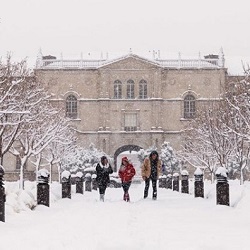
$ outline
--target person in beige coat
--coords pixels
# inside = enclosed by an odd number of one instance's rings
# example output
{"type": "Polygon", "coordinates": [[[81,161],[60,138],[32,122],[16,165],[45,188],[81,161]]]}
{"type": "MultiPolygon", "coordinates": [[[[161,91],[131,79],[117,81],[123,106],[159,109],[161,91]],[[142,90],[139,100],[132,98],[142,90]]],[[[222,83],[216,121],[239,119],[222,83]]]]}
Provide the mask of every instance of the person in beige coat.
{"type": "Polygon", "coordinates": [[[145,182],[144,197],[144,199],[148,197],[148,192],[150,184],[150,180],[152,181],[153,193],[153,197],[152,195],[153,200],[156,200],[157,198],[157,181],[159,177],[161,174],[162,163],[161,162],[159,159],[159,155],[158,155],[157,151],[152,151],[149,156],[145,158],[143,164],[141,168],[141,173],[142,177],[145,182]]]}

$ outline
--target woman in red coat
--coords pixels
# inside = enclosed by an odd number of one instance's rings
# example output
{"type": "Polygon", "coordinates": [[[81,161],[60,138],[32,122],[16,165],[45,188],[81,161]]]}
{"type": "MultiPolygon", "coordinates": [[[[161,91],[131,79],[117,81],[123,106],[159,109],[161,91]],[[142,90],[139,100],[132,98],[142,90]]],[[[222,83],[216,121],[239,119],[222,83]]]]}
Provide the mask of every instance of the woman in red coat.
{"type": "Polygon", "coordinates": [[[124,193],[123,200],[128,202],[129,201],[130,201],[129,193],[128,193],[130,185],[131,185],[132,179],[136,172],[135,169],[131,163],[130,164],[127,157],[123,157],[121,166],[119,170],[119,176],[121,179],[122,183],[122,187],[124,191],[124,193]]]}

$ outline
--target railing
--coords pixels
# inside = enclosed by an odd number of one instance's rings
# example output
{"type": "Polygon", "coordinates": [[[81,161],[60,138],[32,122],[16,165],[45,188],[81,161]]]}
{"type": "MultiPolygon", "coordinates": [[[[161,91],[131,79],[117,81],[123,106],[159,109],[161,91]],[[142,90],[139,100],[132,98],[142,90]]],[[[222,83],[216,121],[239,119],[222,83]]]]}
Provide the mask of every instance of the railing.
{"type": "MultiPolygon", "coordinates": [[[[40,59],[37,63],[36,68],[39,69],[57,69],[61,68],[68,69],[94,68],[96,68],[105,64],[106,63],[110,63],[113,61],[111,60],[69,60],[47,59],[40,59]]],[[[219,59],[166,59],[168,60],[161,59],[152,60],[152,61],[162,67],[171,68],[179,68],[177,69],[184,68],[218,68],[222,67],[219,62],[219,59]]]]}
{"type": "Polygon", "coordinates": [[[49,59],[44,59],[40,61],[39,65],[37,65],[37,68],[51,69],[66,68],[95,68],[102,65],[107,60],[67,60],[49,59]]]}
{"type": "Polygon", "coordinates": [[[158,58],[157,62],[163,67],[176,68],[219,68],[219,66],[218,59],[178,59],[160,60],[158,58]]]}

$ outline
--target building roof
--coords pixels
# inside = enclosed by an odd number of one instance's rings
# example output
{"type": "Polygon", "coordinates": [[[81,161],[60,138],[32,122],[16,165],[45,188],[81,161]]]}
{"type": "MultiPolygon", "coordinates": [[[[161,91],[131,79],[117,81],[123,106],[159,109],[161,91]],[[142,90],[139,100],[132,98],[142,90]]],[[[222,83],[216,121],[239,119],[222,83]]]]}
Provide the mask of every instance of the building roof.
{"type": "Polygon", "coordinates": [[[72,60],[66,59],[57,59],[52,57],[52,59],[47,59],[47,57],[42,55],[38,56],[36,64],[36,69],[96,69],[119,62],[128,58],[132,58],[136,60],[139,60],[152,65],[163,68],[182,69],[189,69],[208,68],[213,69],[220,68],[224,68],[224,55],[218,55],[218,57],[212,58],[205,56],[204,59],[200,58],[196,59],[182,59],[179,54],[179,58],[175,59],[150,59],[139,56],[131,53],[124,56],[112,59],[76,59],[72,60]]]}

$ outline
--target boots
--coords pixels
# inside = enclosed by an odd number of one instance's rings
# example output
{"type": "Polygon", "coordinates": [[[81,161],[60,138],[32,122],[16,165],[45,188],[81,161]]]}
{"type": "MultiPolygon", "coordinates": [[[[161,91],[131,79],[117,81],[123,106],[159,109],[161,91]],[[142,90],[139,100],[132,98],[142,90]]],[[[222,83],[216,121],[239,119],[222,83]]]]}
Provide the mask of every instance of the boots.
{"type": "Polygon", "coordinates": [[[157,192],[153,192],[153,196],[152,199],[155,200],[157,199],[157,192]]]}
{"type": "Polygon", "coordinates": [[[125,193],[123,197],[123,200],[127,202],[131,201],[130,200],[129,193],[125,193]]]}
{"type": "Polygon", "coordinates": [[[100,201],[103,201],[104,203],[104,194],[100,194],[100,201]]]}

